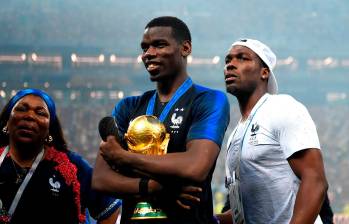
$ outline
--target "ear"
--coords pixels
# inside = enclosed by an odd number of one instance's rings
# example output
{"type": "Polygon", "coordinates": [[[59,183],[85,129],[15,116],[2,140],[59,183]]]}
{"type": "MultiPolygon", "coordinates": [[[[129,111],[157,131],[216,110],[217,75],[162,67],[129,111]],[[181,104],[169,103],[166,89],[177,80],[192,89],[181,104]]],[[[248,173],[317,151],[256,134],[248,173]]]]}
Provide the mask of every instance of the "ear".
{"type": "Polygon", "coordinates": [[[261,70],[261,79],[264,80],[268,80],[269,78],[270,72],[268,68],[263,67],[261,70]]]}
{"type": "Polygon", "coordinates": [[[186,40],[182,42],[181,51],[182,56],[185,57],[186,57],[191,54],[192,48],[191,42],[187,40],[186,40]]]}

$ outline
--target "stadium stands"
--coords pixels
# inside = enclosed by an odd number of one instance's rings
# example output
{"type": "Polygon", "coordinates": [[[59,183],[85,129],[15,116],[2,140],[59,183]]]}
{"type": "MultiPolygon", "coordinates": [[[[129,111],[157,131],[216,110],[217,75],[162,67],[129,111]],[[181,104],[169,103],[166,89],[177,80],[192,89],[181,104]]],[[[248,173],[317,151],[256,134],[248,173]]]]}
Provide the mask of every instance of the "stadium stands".
{"type": "MultiPolygon", "coordinates": [[[[153,87],[147,76],[139,57],[140,51],[139,42],[145,23],[152,17],[163,15],[175,15],[187,22],[192,32],[193,42],[193,54],[189,62],[190,74],[196,82],[224,90],[223,76],[224,56],[226,50],[233,40],[242,36],[248,36],[263,40],[271,46],[279,57],[279,62],[275,71],[281,92],[291,94],[307,106],[317,126],[323,152],[328,180],[330,197],[335,212],[342,212],[345,206],[349,204],[349,175],[347,171],[349,164],[349,122],[347,118],[349,111],[349,47],[347,43],[349,31],[343,24],[347,24],[349,5],[346,0],[335,0],[328,2],[295,0],[290,2],[274,0],[268,1],[268,7],[254,7],[261,4],[259,0],[233,2],[229,0],[207,1],[183,1],[150,0],[118,1],[101,0],[97,3],[91,0],[79,1],[63,0],[29,1],[13,0],[2,4],[0,18],[0,102],[1,109],[16,90],[27,87],[45,89],[55,98],[65,134],[71,148],[83,154],[88,161],[94,162],[100,140],[97,129],[98,122],[102,117],[110,114],[114,104],[124,97],[141,93],[145,90],[153,87]]],[[[216,167],[213,186],[216,191],[226,193],[223,185],[224,175],[224,147],[216,167]]],[[[230,129],[237,122],[239,113],[236,102],[230,96],[232,109],[230,129]]],[[[347,216],[336,215],[337,223],[349,223],[347,216]]]]}

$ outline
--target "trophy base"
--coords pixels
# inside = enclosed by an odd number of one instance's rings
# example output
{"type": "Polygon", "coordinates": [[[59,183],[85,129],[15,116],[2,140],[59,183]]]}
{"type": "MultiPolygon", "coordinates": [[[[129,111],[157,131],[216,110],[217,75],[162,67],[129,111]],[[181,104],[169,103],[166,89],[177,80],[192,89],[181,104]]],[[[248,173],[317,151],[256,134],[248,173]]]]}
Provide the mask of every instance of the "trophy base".
{"type": "Polygon", "coordinates": [[[165,213],[160,209],[155,209],[147,202],[138,202],[134,210],[133,217],[132,215],[131,220],[149,220],[166,219],[167,217],[165,213]]]}

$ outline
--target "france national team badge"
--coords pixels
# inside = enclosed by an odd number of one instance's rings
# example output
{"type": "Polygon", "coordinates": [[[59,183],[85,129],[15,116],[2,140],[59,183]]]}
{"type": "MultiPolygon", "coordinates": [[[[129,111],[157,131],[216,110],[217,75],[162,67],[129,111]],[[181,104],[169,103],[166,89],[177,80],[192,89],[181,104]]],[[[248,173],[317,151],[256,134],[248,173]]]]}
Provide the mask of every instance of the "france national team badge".
{"type": "Polygon", "coordinates": [[[182,116],[179,114],[184,112],[184,108],[175,108],[174,112],[171,117],[171,119],[172,125],[170,126],[172,130],[171,129],[171,133],[178,133],[178,130],[183,121],[183,116],[182,116]]]}
{"type": "Polygon", "coordinates": [[[53,177],[49,178],[49,183],[51,187],[51,189],[50,189],[54,195],[58,195],[59,193],[59,192],[61,185],[59,181],[56,181],[54,180],[55,176],[54,174],[53,177]]]}
{"type": "Polygon", "coordinates": [[[256,122],[255,124],[252,124],[251,131],[250,139],[249,140],[249,144],[252,145],[256,145],[258,144],[257,133],[258,129],[259,131],[259,126],[256,122]]]}

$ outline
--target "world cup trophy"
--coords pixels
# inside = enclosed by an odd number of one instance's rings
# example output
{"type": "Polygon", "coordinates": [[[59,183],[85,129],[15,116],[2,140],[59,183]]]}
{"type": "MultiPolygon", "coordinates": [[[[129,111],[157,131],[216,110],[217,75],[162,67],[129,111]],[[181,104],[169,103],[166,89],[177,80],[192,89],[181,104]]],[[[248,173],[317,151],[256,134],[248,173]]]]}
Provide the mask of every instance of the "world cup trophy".
{"type": "MultiPolygon", "coordinates": [[[[167,147],[170,139],[170,135],[166,131],[165,127],[156,116],[146,115],[141,115],[130,122],[127,132],[124,136],[128,147],[128,150],[132,152],[137,153],[148,155],[163,155],[167,153],[167,147]]],[[[142,220],[159,219],[163,219],[167,218],[166,214],[162,210],[158,208],[153,208],[149,202],[146,201],[137,203],[133,213],[132,220],[142,220]]]]}

